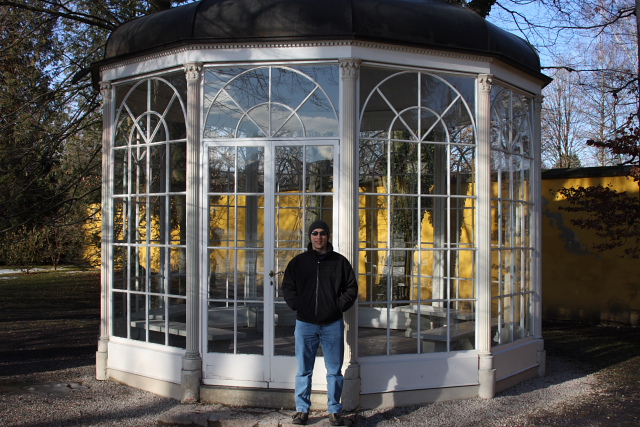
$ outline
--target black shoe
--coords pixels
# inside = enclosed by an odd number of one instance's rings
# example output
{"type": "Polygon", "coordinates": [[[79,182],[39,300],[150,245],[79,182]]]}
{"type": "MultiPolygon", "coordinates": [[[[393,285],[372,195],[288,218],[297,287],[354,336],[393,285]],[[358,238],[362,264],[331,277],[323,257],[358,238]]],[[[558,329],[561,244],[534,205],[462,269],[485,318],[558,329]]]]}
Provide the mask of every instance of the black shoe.
{"type": "Polygon", "coordinates": [[[292,424],[297,425],[306,425],[306,424],[308,420],[309,414],[307,411],[306,413],[300,412],[296,412],[293,416],[292,424]]]}
{"type": "Polygon", "coordinates": [[[343,426],[346,424],[345,423],[344,419],[340,413],[330,413],[329,416],[330,425],[333,426],[343,426]]]}

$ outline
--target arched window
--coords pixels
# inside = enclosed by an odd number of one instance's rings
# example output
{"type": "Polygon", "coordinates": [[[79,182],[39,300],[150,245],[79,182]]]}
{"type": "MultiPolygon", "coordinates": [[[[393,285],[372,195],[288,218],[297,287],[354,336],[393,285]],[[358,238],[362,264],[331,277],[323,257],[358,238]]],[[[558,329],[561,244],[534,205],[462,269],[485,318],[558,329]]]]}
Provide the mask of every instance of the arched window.
{"type": "Polygon", "coordinates": [[[205,80],[205,138],[262,138],[313,137],[336,137],[338,133],[337,91],[339,79],[336,66],[315,66],[275,67],[208,69],[205,80]]]}
{"type": "Polygon", "coordinates": [[[111,336],[185,348],[185,334],[170,330],[177,321],[184,325],[186,310],[185,263],[186,179],[186,112],[184,102],[186,95],[186,83],[183,73],[162,77],[157,77],[116,85],[116,132],[112,153],[114,172],[113,193],[113,252],[111,298],[111,336]]]}
{"type": "Polygon", "coordinates": [[[531,277],[534,247],[531,237],[531,220],[534,209],[531,185],[532,179],[533,156],[532,137],[532,100],[510,89],[495,84],[492,89],[491,140],[491,162],[492,192],[491,196],[492,236],[492,318],[498,319],[496,331],[492,339],[493,345],[505,344],[532,335],[533,321],[533,285],[531,277]]]}
{"type": "Polygon", "coordinates": [[[475,289],[475,120],[471,107],[474,103],[474,79],[412,71],[399,72],[364,67],[361,76],[360,172],[360,267],[359,356],[368,356],[445,351],[474,347],[475,289]],[[453,325],[459,325],[460,334],[454,331],[453,325]]]}

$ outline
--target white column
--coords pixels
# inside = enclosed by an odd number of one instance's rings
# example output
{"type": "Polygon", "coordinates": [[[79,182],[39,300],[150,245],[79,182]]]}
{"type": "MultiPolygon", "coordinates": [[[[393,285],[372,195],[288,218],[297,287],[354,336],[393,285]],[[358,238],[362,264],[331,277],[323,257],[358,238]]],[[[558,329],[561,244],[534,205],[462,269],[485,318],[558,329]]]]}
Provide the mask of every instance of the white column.
{"type": "Polygon", "coordinates": [[[531,218],[532,236],[534,247],[531,284],[534,291],[533,296],[533,334],[538,344],[537,354],[538,366],[538,375],[542,376],[546,375],[546,352],[542,335],[542,267],[541,263],[542,255],[542,211],[541,168],[541,116],[543,96],[539,95],[534,98],[534,105],[533,128],[534,132],[531,150],[534,150],[534,162],[532,166],[531,174],[530,178],[532,183],[532,196],[534,203],[533,218],[531,218]]]}
{"type": "Polygon", "coordinates": [[[101,310],[100,333],[96,355],[96,380],[107,380],[107,370],[110,314],[109,309],[109,294],[112,264],[111,248],[113,228],[113,215],[111,195],[111,186],[113,182],[113,174],[111,164],[111,152],[113,137],[114,118],[113,93],[111,82],[105,81],[99,83],[102,97],[103,122],[102,139],[102,231],[101,254],[102,259],[101,278],[101,310]]]}
{"type": "Polygon", "coordinates": [[[477,113],[477,145],[478,149],[477,164],[477,179],[476,188],[478,200],[477,207],[477,220],[478,266],[477,277],[478,297],[476,318],[478,334],[477,339],[477,348],[479,356],[479,396],[483,398],[493,398],[495,394],[495,372],[491,350],[491,236],[491,113],[491,101],[492,75],[486,74],[480,74],[477,80],[478,90],[477,113]]]}
{"type": "Polygon", "coordinates": [[[186,352],[183,358],[181,382],[182,395],[181,399],[183,403],[194,403],[198,401],[201,381],[202,358],[200,354],[199,301],[199,259],[200,255],[199,234],[199,210],[200,176],[200,124],[201,104],[200,99],[201,63],[189,63],[184,66],[187,80],[187,182],[186,193],[186,295],[187,299],[186,328],[186,352]]]}
{"type": "MultiPolygon", "coordinates": [[[[341,136],[339,162],[339,206],[337,219],[339,230],[339,250],[351,263],[357,270],[358,214],[358,181],[359,177],[358,162],[358,107],[357,100],[360,60],[351,58],[340,60],[340,65],[342,81],[342,92],[340,108],[341,114],[341,136]]],[[[359,367],[356,360],[357,350],[357,303],[345,313],[346,343],[346,358],[348,366],[344,374],[344,383],[342,399],[343,408],[347,411],[355,410],[359,406],[360,382],[359,367]]]]}

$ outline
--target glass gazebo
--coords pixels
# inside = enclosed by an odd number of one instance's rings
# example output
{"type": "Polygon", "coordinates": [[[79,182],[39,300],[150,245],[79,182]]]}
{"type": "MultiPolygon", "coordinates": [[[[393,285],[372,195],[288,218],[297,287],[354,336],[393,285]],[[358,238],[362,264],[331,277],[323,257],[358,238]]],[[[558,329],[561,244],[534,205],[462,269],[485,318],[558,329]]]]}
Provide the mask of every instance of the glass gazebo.
{"type": "MultiPolygon", "coordinates": [[[[295,315],[284,303],[279,285],[287,262],[306,247],[308,224],[322,218],[332,226],[332,245],[352,262],[358,276],[360,300],[346,313],[345,410],[386,407],[479,396],[486,398],[525,379],[544,374],[545,358],[541,329],[540,258],[540,92],[549,79],[541,73],[538,55],[529,44],[485,21],[470,10],[437,0],[203,0],[127,22],[111,33],[104,59],[94,65],[94,78],[104,98],[102,322],[97,354],[97,378],[115,380],[181,400],[292,408],[295,373],[293,334],[295,315]]],[[[324,365],[319,359],[314,384],[316,409],[326,405],[324,365]]]]}

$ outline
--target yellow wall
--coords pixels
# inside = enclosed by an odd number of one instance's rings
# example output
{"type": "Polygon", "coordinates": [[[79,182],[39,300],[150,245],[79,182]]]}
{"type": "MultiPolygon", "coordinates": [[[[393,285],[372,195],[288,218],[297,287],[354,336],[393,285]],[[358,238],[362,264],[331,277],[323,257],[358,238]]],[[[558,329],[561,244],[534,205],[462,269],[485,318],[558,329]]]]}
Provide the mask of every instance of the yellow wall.
{"type": "MultiPolygon", "coordinates": [[[[569,205],[557,192],[558,188],[601,185],[612,185],[616,191],[627,191],[628,195],[638,196],[638,184],[624,176],[560,178],[556,172],[553,179],[548,179],[543,176],[542,189],[543,202],[542,211],[542,284],[543,320],[556,320],[583,321],[599,324],[614,324],[638,326],[640,315],[640,260],[622,257],[623,249],[617,249],[601,253],[596,252],[590,247],[596,239],[595,232],[580,229],[569,222],[578,214],[559,210],[558,207],[569,205]]],[[[596,168],[585,169],[585,176],[596,168]]]]}

